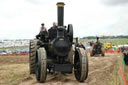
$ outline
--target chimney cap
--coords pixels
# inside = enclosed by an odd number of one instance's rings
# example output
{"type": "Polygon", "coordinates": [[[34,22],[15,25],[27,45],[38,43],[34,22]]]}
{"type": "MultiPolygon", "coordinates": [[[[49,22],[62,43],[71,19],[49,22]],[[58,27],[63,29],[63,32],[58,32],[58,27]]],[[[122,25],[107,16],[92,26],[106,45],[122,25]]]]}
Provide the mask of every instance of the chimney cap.
{"type": "Polygon", "coordinates": [[[64,2],[58,2],[56,5],[59,7],[64,7],[65,3],[64,5],[64,2]]]}

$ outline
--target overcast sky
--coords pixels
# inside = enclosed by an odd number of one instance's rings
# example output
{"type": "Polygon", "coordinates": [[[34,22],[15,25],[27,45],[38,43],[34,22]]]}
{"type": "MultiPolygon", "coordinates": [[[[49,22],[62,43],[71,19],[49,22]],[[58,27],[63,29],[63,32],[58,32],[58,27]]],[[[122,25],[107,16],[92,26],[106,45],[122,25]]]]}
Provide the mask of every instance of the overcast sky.
{"type": "Polygon", "coordinates": [[[89,36],[116,35],[128,35],[128,0],[0,0],[0,39],[31,39],[35,38],[35,35],[39,33],[40,25],[41,23],[45,23],[46,28],[49,29],[52,25],[53,22],[57,22],[57,10],[56,3],[62,1],[66,4],[64,10],[64,25],[73,24],[74,32],[74,36],[77,37],[89,36]]]}

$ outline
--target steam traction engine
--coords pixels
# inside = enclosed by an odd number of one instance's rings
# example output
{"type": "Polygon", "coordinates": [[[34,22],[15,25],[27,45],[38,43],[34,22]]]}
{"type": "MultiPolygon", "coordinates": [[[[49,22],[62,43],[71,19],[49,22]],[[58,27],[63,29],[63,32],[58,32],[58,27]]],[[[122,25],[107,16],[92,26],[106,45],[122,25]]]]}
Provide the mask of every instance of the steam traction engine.
{"type": "Polygon", "coordinates": [[[69,24],[67,28],[66,27],[63,23],[64,9],[64,5],[66,5],[62,2],[58,2],[60,3],[57,3],[58,13],[58,22],[57,29],[49,29],[48,32],[44,32],[40,33],[40,37],[38,39],[34,40],[30,40],[30,45],[29,49],[30,51],[29,56],[30,70],[30,74],[35,74],[36,76],[37,81],[41,83],[45,82],[48,73],[48,69],[50,73],[51,69],[53,71],[64,73],[72,73],[73,69],[74,70],[74,74],[76,79],[80,82],[82,82],[87,79],[88,73],[88,57],[85,49],[79,47],[79,43],[78,42],[74,43],[73,40],[73,28],[72,24],[69,24]],[[73,51],[73,46],[71,45],[74,45],[74,49],[73,51]]]}
{"type": "Polygon", "coordinates": [[[90,56],[93,56],[97,54],[102,54],[100,55],[105,56],[104,49],[104,47],[102,43],[100,43],[99,38],[98,36],[97,39],[96,43],[93,44],[92,49],[90,53],[90,56]]]}

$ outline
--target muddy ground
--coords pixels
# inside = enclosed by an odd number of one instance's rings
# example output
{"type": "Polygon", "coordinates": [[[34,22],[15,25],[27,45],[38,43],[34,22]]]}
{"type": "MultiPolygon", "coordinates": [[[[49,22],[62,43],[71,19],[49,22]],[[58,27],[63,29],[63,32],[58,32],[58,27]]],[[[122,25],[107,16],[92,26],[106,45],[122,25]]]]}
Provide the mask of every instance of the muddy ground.
{"type": "MultiPolygon", "coordinates": [[[[112,85],[113,75],[114,66],[115,66],[118,60],[121,55],[122,54],[113,54],[107,53],[105,57],[98,56],[94,57],[90,57],[89,55],[89,72],[88,79],[84,81],[86,82],[80,83],[75,79],[74,74],[64,74],[56,73],[52,75],[50,74],[48,74],[47,78],[46,83],[42,84],[44,85],[112,85]]],[[[42,85],[40,82],[39,84],[36,80],[34,75],[29,75],[29,71],[28,56],[0,56],[0,85],[42,85]]]]}

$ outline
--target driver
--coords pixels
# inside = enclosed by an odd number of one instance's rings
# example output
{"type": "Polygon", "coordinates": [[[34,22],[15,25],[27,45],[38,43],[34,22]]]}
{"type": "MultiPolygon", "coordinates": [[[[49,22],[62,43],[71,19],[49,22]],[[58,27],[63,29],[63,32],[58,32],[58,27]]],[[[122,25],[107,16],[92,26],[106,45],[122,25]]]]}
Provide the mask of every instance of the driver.
{"type": "Polygon", "coordinates": [[[56,39],[57,33],[57,29],[56,22],[53,22],[53,26],[48,30],[49,34],[49,37],[52,41],[55,37],[56,39]]]}

